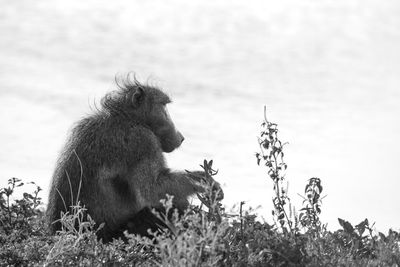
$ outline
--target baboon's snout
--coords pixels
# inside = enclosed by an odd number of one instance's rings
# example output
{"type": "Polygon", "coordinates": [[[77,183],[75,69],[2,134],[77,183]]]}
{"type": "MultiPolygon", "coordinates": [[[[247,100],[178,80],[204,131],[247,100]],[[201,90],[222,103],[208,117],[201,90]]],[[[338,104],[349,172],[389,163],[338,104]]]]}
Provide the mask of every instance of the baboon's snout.
{"type": "Polygon", "coordinates": [[[180,142],[180,144],[182,144],[185,138],[184,137],[178,130],[177,132],[180,142]]]}

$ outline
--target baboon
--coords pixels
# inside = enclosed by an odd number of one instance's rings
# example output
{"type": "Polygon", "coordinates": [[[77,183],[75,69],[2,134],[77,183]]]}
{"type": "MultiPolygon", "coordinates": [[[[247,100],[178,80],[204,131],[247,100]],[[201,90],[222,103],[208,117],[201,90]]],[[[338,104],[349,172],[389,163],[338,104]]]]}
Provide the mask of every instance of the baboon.
{"type": "MultiPolygon", "coordinates": [[[[153,226],[156,220],[150,216],[150,208],[160,208],[160,199],[165,198],[166,194],[174,196],[174,207],[181,211],[188,207],[188,196],[200,192],[205,192],[198,175],[205,173],[197,170],[193,176],[184,171],[171,171],[166,165],[163,152],[171,152],[180,146],[184,139],[183,135],[176,129],[165,106],[172,101],[164,92],[155,87],[141,84],[135,79],[128,78],[117,81],[117,90],[105,95],[101,102],[101,106],[95,110],[93,114],[81,119],[74,127],[71,134],[57,163],[52,179],[48,203],[47,216],[50,223],[50,231],[54,233],[61,228],[60,217],[61,213],[70,210],[70,206],[76,204],[78,200],[98,226],[104,222],[104,227],[97,232],[98,237],[106,242],[122,235],[123,230],[127,229],[132,233],[146,234],[146,229],[153,226]]],[[[222,200],[223,194],[219,184],[215,181],[214,188],[218,193],[217,197],[222,200]]]]}

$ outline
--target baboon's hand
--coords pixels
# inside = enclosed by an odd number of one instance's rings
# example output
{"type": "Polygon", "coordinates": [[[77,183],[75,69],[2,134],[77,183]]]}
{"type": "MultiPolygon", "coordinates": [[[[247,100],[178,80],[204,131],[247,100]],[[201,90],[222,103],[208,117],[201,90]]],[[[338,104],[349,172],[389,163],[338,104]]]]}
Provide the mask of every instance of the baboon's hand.
{"type": "Polygon", "coordinates": [[[186,172],[189,178],[190,178],[196,181],[197,182],[202,183],[200,182],[205,182],[206,180],[206,175],[204,171],[187,171],[186,169],[186,172]]]}
{"type": "Polygon", "coordinates": [[[201,185],[205,192],[210,192],[210,188],[211,190],[211,194],[212,198],[218,201],[222,200],[224,198],[224,194],[220,184],[211,177],[206,175],[207,174],[203,171],[187,171],[187,175],[201,185]]]}

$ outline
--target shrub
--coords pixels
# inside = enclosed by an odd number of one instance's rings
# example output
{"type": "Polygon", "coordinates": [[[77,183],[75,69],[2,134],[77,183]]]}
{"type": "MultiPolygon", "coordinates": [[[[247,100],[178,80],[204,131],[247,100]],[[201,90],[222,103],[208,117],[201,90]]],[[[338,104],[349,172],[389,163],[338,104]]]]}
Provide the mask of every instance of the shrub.
{"type": "Polygon", "coordinates": [[[31,182],[36,188],[33,193],[23,193],[22,198],[15,198],[15,190],[25,185],[20,179],[13,178],[8,180],[8,186],[4,188],[0,189],[0,244],[1,248],[0,253],[0,266],[9,265],[26,265],[38,263],[47,255],[52,239],[46,236],[43,211],[40,207],[42,203],[39,195],[40,187],[31,182]]]}

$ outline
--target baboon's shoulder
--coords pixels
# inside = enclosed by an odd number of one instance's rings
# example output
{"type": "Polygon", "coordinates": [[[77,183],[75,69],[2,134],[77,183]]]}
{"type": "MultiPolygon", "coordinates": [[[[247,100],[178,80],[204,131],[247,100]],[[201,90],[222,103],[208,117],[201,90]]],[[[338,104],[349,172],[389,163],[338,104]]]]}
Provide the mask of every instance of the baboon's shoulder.
{"type": "Polygon", "coordinates": [[[77,127],[79,128],[76,133],[85,135],[78,138],[82,142],[86,142],[82,145],[86,146],[89,145],[97,147],[96,151],[103,151],[108,154],[119,153],[118,156],[129,157],[139,154],[143,156],[150,155],[157,153],[161,153],[160,143],[156,135],[146,126],[134,120],[121,119],[120,117],[91,117],[81,120],[77,127]]]}

